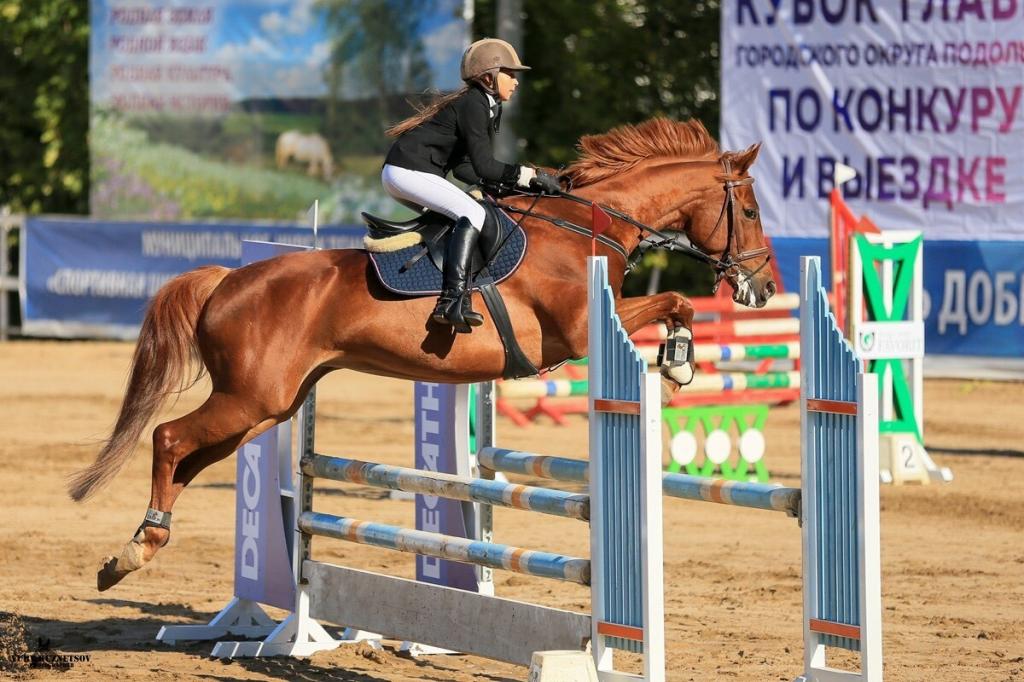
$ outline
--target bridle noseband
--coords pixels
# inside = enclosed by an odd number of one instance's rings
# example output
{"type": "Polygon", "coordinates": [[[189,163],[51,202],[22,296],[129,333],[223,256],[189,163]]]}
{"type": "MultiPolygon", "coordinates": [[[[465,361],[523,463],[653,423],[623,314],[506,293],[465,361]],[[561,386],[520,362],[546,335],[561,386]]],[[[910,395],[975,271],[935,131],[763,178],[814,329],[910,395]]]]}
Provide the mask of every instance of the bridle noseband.
{"type": "MultiPolygon", "coordinates": [[[[741,179],[733,176],[730,159],[723,157],[722,162],[725,178],[723,184],[725,195],[719,217],[709,238],[714,236],[725,218],[727,233],[726,245],[721,257],[716,257],[681,239],[680,235],[667,233],[640,222],[626,214],[606,206],[600,206],[606,213],[635,227],[642,235],[637,248],[643,243],[652,248],[661,248],[686,255],[709,265],[715,273],[714,292],[718,289],[722,280],[732,276],[737,282],[742,277],[750,279],[766,266],[770,259],[770,250],[767,246],[733,255],[732,250],[734,242],[738,242],[736,235],[738,220],[736,213],[739,209],[732,192],[737,187],[754,185],[755,178],[749,176],[741,179]],[[769,256],[757,269],[744,275],[741,263],[766,254],[769,256]]],[[[537,218],[560,228],[589,237],[593,236],[590,229],[559,217],[536,213],[533,209],[541,195],[537,194],[529,209],[522,209],[505,203],[495,202],[499,207],[522,216],[519,222],[528,217],[537,218]]],[[[597,235],[596,240],[623,256],[630,268],[635,261],[623,246],[603,235],[597,235]]],[[[566,190],[557,194],[547,196],[564,198],[589,207],[595,203],[566,190]]]]}

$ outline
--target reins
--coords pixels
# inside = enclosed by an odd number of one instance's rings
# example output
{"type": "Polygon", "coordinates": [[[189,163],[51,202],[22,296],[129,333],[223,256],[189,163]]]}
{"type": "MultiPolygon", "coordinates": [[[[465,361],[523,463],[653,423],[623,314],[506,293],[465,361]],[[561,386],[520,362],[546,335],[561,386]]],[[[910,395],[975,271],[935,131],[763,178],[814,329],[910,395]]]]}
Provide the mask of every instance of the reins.
{"type": "MultiPolygon", "coordinates": [[[[560,228],[589,238],[593,236],[591,229],[577,224],[565,219],[535,212],[532,205],[530,209],[522,209],[505,203],[495,202],[496,205],[506,211],[522,215],[517,224],[521,223],[527,217],[537,218],[560,228]]],[[[595,238],[598,242],[610,248],[627,260],[630,255],[622,245],[599,233],[595,238]]],[[[547,195],[555,197],[569,198],[590,205],[590,202],[564,192],[557,195],[547,195]]]]}

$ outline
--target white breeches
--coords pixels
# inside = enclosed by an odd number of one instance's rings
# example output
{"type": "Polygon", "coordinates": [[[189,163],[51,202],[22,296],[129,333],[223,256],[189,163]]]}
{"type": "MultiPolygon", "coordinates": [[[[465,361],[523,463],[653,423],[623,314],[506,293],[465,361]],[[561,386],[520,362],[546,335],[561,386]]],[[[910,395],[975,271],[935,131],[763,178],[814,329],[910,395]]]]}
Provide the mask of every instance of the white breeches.
{"type": "Polygon", "coordinates": [[[414,210],[421,211],[425,207],[454,219],[466,216],[477,230],[482,229],[486,215],[484,208],[471,197],[452,183],[434,174],[406,169],[385,163],[381,176],[383,187],[396,200],[414,210]]]}

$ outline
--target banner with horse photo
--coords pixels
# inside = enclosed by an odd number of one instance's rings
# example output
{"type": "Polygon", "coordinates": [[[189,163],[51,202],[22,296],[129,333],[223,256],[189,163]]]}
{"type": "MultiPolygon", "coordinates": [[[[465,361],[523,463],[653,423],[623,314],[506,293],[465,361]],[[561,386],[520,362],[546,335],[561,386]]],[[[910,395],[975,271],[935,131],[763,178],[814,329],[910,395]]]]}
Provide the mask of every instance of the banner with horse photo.
{"type": "Polygon", "coordinates": [[[397,218],[405,210],[383,193],[378,174],[389,143],[383,130],[412,112],[414,104],[459,87],[459,60],[470,39],[464,0],[224,0],[217,3],[174,0],[92,0],[90,61],[92,186],[91,213],[100,218],[177,220],[211,218],[300,219],[314,199],[320,199],[323,222],[358,222],[360,210],[397,218]]]}

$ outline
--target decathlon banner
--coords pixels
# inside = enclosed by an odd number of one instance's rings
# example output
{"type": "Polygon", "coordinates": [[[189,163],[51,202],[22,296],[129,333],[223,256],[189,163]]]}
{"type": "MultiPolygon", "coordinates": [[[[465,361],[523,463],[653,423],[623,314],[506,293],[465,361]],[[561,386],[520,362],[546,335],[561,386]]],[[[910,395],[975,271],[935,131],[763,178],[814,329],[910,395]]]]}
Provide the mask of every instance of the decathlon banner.
{"type": "Polygon", "coordinates": [[[722,44],[722,137],[729,149],[764,141],[756,171],[759,199],[768,231],[778,236],[820,236],[826,234],[827,201],[836,160],[854,167],[859,177],[843,186],[844,196],[856,212],[868,214],[883,229],[924,229],[926,239],[1024,239],[1024,0],[728,0],[723,3],[722,44]]]}
{"type": "MultiPolygon", "coordinates": [[[[130,223],[44,217],[27,217],[21,243],[22,333],[32,336],[135,338],[149,299],[170,277],[209,263],[238,268],[242,259],[242,240],[265,241],[311,246],[313,241],[312,229],[293,225],[226,223],[130,223]]],[[[338,226],[319,229],[318,245],[323,248],[360,248],[365,229],[357,226],[338,226]]]]}
{"type": "MultiPolygon", "coordinates": [[[[466,470],[468,459],[460,463],[460,454],[469,451],[469,433],[465,425],[469,424],[469,415],[459,410],[469,410],[469,385],[460,385],[416,382],[414,390],[415,446],[415,469],[467,477],[472,473],[466,470]],[[457,432],[461,425],[464,433],[457,432]]],[[[471,505],[459,501],[431,495],[417,494],[415,498],[416,529],[461,538],[472,538],[476,536],[471,505]]],[[[475,592],[479,590],[477,579],[478,568],[472,565],[418,554],[416,558],[416,575],[417,581],[475,592]]]]}
{"type": "Polygon", "coordinates": [[[459,61],[469,39],[466,0],[216,0],[90,0],[91,214],[102,218],[166,220],[232,218],[296,220],[317,196],[326,222],[357,222],[361,210],[397,217],[404,210],[380,188],[379,170],[389,142],[384,129],[413,112],[410,102],[460,87],[459,61]]]}

